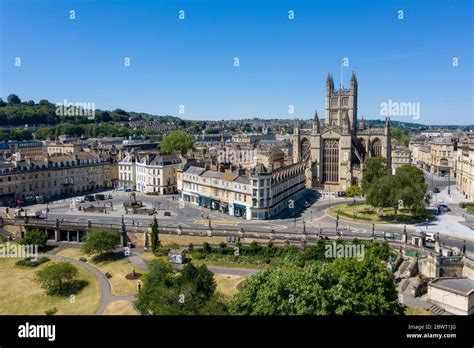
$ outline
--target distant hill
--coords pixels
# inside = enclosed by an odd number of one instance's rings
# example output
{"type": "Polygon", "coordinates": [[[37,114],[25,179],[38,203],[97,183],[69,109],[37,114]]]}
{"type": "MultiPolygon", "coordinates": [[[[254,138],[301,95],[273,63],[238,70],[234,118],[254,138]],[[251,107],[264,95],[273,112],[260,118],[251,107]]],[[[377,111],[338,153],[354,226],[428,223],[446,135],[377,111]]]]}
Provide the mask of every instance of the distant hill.
{"type": "Polygon", "coordinates": [[[158,116],[145,113],[132,112],[128,112],[121,109],[109,110],[104,110],[94,109],[93,112],[87,112],[88,104],[81,108],[73,105],[73,108],[66,107],[58,112],[58,106],[54,103],[52,103],[47,100],[40,100],[37,104],[32,100],[24,102],[17,96],[12,94],[8,96],[8,102],[3,101],[0,97],[0,125],[4,127],[9,127],[29,125],[44,126],[51,126],[63,123],[84,124],[99,122],[127,122],[131,119],[157,119],[161,122],[177,122],[181,121],[178,117],[170,116],[158,116]],[[73,110],[74,106],[77,109],[73,110]]]}

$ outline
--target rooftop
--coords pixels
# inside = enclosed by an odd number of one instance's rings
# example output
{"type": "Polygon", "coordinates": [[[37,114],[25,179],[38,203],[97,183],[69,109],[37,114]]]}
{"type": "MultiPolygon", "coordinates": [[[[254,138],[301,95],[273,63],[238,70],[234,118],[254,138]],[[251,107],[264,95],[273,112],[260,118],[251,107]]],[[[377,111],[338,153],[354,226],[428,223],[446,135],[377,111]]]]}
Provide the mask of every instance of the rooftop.
{"type": "Polygon", "coordinates": [[[429,284],[438,288],[459,293],[466,296],[470,295],[474,290],[474,280],[467,278],[436,278],[429,284]]]}

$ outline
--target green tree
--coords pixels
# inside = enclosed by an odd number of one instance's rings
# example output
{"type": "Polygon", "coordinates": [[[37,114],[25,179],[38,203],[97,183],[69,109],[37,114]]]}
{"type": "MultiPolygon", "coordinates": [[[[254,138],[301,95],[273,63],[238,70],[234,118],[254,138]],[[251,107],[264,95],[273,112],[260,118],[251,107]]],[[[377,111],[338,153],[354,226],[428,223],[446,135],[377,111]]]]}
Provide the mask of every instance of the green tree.
{"type": "Polygon", "coordinates": [[[351,185],[346,191],[346,197],[357,197],[362,195],[362,190],[360,186],[356,185],[351,185]]]}
{"type": "Polygon", "coordinates": [[[362,261],[346,258],[339,258],[330,263],[312,263],[305,267],[292,267],[278,268],[272,267],[253,276],[247,280],[243,292],[234,296],[230,306],[230,313],[241,315],[384,315],[403,314],[404,308],[398,302],[398,295],[393,275],[385,267],[378,258],[366,256],[362,261]]]}
{"type": "Polygon", "coordinates": [[[158,224],[157,220],[156,215],[154,215],[151,228],[151,238],[152,250],[156,252],[161,245],[159,238],[158,229],[158,224]]]}
{"type": "Polygon", "coordinates": [[[361,183],[363,192],[366,193],[369,189],[372,183],[373,183],[379,178],[388,174],[389,171],[387,165],[386,159],[382,157],[373,157],[368,159],[364,162],[363,169],[363,174],[361,183]]]}
{"type": "Polygon", "coordinates": [[[397,222],[399,208],[406,208],[412,211],[423,210],[425,202],[426,185],[423,172],[420,169],[405,165],[397,168],[395,175],[385,175],[375,180],[370,186],[366,195],[366,202],[374,207],[385,208],[389,207],[394,209],[394,218],[397,222]]]}
{"type": "Polygon", "coordinates": [[[20,104],[21,102],[20,98],[16,95],[14,94],[10,94],[9,96],[8,94],[7,100],[9,104],[20,104]]]}
{"type": "Polygon", "coordinates": [[[396,209],[395,214],[397,214],[399,197],[398,194],[398,184],[394,176],[390,175],[386,175],[376,179],[372,184],[371,184],[366,193],[366,203],[378,208],[383,209],[383,208],[392,207],[396,209]]]}
{"type": "Polygon", "coordinates": [[[32,229],[34,230],[27,231],[24,237],[21,239],[20,244],[25,245],[37,245],[39,250],[44,249],[47,243],[48,237],[48,236],[46,232],[38,230],[39,229],[32,229]]]}
{"type": "Polygon", "coordinates": [[[120,243],[120,236],[118,232],[114,230],[103,228],[93,228],[87,232],[86,239],[84,244],[82,248],[86,254],[97,254],[101,255],[112,252],[120,243]]]}
{"type": "Polygon", "coordinates": [[[42,288],[47,292],[45,293],[52,295],[56,294],[61,293],[75,283],[78,270],[74,265],[68,262],[58,262],[47,265],[36,272],[36,280],[40,283],[42,288]]]}
{"type": "Polygon", "coordinates": [[[193,148],[193,140],[192,136],[181,130],[177,130],[172,132],[165,136],[163,140],[160,144],[160,148],[163,152],[170,153],[175,151],[179,151],[184,154],[187,150],[193,148]]]}
{"type": "Polygon", "coordinates": [[[208,314],[225,314],[227,311],[227,305],[225,299],[219,294],[215,292],[216,286],[212,272],[207,269],[204,265],[197,267],[190,263],[185,266],[180,274],[175,276],[169,263],[162,260],[155,260],[150,263],[149,271],[145,277],[143,286],[138,296],[137,304],[137,308],[142,314],[161,315],[185,315],[208,314]]]}
{"type": "Polygon", "coordinates": [[[401,144],[405,146],[408,146],[409,144],[410,138],[408,134],[404,131],[399,128],[392,128],[391,130],[391,134],[392,138],[396,139],[401,144]]]}

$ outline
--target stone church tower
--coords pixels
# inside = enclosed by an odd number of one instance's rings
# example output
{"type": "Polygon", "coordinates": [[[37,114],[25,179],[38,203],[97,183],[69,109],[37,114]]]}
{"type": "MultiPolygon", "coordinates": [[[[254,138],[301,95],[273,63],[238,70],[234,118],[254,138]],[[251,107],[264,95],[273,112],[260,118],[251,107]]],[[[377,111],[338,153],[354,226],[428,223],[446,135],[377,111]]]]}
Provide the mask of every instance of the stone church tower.
{"type": "Polygon", "coordinates": [[[295,122],[293,146],[293,162],[304,162],[306,166],[307,186],[332,191],[346,191],[350,186],[359,184],[362,177],[362,170],[365,159],[372,157],[385,157],[389,166],[391,165],[391,151],[390,120],[386,118],[384,128],[376,129],[366,129],[364,118],[358,123],[357,114],[358,83],[355,73],[352,73],[349,89],[340,88],[335,89],[332,75],[328,75],[326,82],[326,110],[324,123],[320,119],[316,111],[310,129],[302,129],[299,121],[295,122]]]}

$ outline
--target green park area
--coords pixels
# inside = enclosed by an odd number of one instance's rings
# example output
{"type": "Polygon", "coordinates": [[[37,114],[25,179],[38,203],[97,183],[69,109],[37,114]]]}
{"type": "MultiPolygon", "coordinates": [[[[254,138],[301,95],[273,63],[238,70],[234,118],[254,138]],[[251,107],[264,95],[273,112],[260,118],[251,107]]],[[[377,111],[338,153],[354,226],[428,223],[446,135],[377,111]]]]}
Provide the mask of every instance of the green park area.
{"type": "Polygon", "coordinates": [[[398,166],[394,175],[383,157],[368,158],[364,163],[361,185],[353,185],[345,192],[350,201],[346,204],[339,204],[329,209],[329,214],[354,221],[381,223],[392,223],[411,224],[433,219],[435,217],[427,211],[426,207],[431,202],[426,193],[427,187],[423,171],[418,168],[407,165],[398,166]],[[365,202],[356,202],[355,197],[365,197],[365,202]]]}
{"type": "Polygon", "coordinates": [[[412,224],[426,221],[427,217],[430,220],[435,216],[431,214],[427,214],[423,211],[421,212],[408,209],[398,209],[397,214],[397,220],[395,220],[395,209],[390,207],[384,208],[376,208],[368,204],[360,203],[349,203],[347,204],[342,204],[331,207],[328,213],[335,218],[338,214],[342,218],[347,220],[380,223],[397,223],[412,224]]]}
{"type": "Polygon", "coordinates": [[[135,268],[136,272],[143,274],[144,270],[135,267],[124,258],[122,254],[110,254],[103,258],[95,259],[93,255],[88,255],[78,248],[69,248],[58,253],[57,255],[79,260],[81,258],[85,258],[90,265],[97,268],[99,270],[104,274],[108,273],[112,276],[108,280],[111,287],[112,294],[119,296],[132,295],[136,294],[136,280],[126,279],[126,275],[132,273],[135,268]]]}
{"type": "Polygon", "coordinates": [[[49,294],[42,288],[40,283],[36,280],[37,272],[42,269],[49,266],[53,261],[46,262],[36,267],[18,266],[15,263],[21,259],[8,258],[0,259],[0,292],[0,315],[43,315],[48,311],[52,311],[59,315],[90,315],[94,314],[99,305],[101,298],[101,291],[98,281],[93,274],[84,268],[79,266],[74,266],[77,270],[77,274],[74,278],[77,282],[81,284],[79,291],[71,291],[71,293],[55,294],[49,294]]]}

